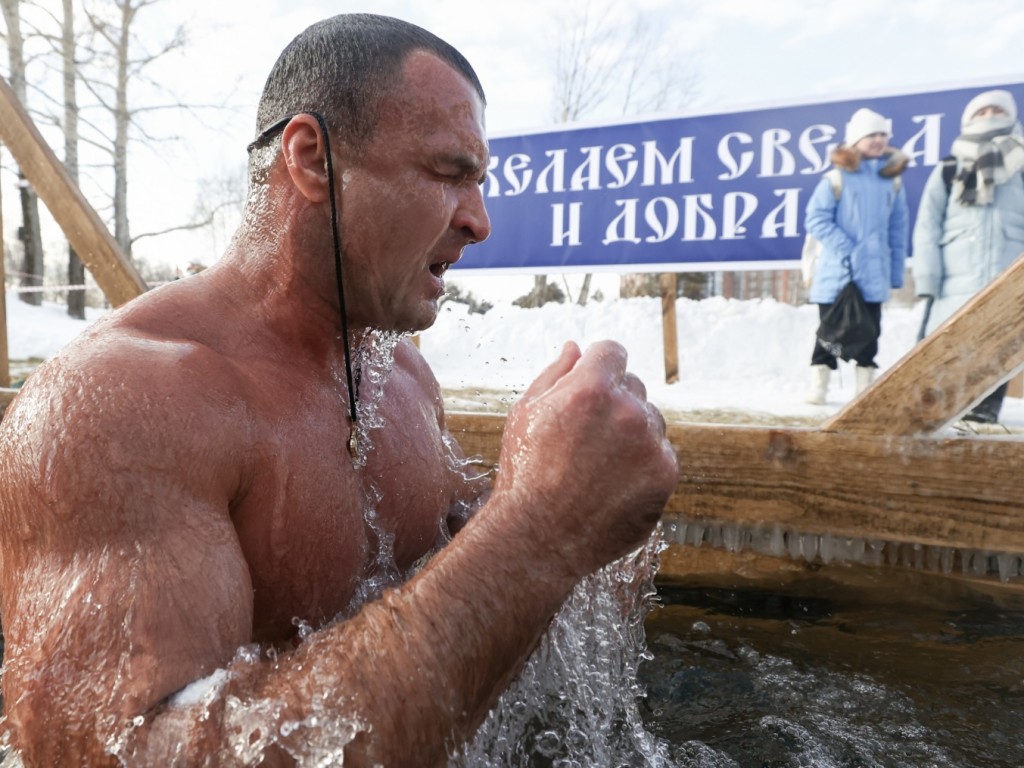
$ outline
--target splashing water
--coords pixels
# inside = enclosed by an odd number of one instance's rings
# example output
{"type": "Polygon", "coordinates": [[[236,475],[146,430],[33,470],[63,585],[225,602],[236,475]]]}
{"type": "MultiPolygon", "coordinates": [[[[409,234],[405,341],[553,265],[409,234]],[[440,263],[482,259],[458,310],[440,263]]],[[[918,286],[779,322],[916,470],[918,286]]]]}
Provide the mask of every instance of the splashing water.
{"type": "Polygon", "coordinates": [[[646,694],[637,680],[638,666],[646,655],[643,622],[654,594],[653,579],[657,566],[657,554],[665,547],[659,530],[640,551],[609,565],[581,582],[557,615],[516,681],[505,692],[471,743],[453,757],[448,768],[507,768],[517,766],[565,768],[640,766],[672,768],[666,745],[650,734],[643,725],[636,702],[646,694]]]}
{"type": "MultiPolygon", "coordinates": [[[[364,469],[369,455],[374,449],[373,432],[384,427],[380,406],[385,383],[393,370],[395,349],[403,334],[370,330],[355,350],[354,367],[359,372],[357,440],[361,448],[355,460],[356,467],[364,469]]],[[[368,473],[362,472],[362,504],[364,520],[374,552],[374,558],[350,603],[342,613],[341,618],[352,617],[364,604],[380,597],[384,590],[401,582],[403,577],[395,561],[393,534],[386,532],[376,513],[383,494],[368,473]]]]}
{"type": "MultiPolygon", "coordinates": [[[[608,566],[582,581],[562,608],[516,682],[505,693],[472,742],[451,760],[451,768],[531,766],[671,766],[665,747],[645,729],[636,704],[645,691],[637,681],[639,663],[646,658],[643,623],[655,591],[653,586],[658,554],[665,546],[660,530],[641,550],[608,566]]],[[[378,410],[381,390],[394,365],[394,352],[401,335],[373,331],[360,345],[356,360],[362,375],[359,421],[359,443],[372,451],[371,431],[384,426],[378,410]]],[[[394,561],[393,542],[385,538],[374,515],[380,492],[366,480],[364,511],[368,527],[378,535],[378,552],[370,578],[365,581],[347,615],[403,579],[394,561]]],[[[450,468],[473,484],[481,479],[472,460],[460,460],[450,437],[446,436],[446,458],[450,468]]]]}

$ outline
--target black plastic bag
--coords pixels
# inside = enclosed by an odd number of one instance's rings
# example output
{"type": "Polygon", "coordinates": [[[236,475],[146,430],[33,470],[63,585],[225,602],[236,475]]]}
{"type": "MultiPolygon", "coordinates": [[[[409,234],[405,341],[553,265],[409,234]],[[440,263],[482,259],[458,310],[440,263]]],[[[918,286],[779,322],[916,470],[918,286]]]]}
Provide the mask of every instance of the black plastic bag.
{"type": "Polygon", "coordinates": [[[863,350],[878,339],[880,335],[880,328],[855,282],[851,280],[839,293],[835,301],[822,318],[817,333],[818,342],[831,354],[846,361],[856,358],[863,350]]]}

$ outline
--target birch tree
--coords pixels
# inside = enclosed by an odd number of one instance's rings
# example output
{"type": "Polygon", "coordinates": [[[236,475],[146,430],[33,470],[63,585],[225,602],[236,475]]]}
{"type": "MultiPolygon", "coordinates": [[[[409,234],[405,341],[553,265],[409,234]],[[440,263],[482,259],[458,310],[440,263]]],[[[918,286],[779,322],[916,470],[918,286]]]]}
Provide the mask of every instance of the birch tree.
{"type": "MultiPolygon", "coordinates": [[[[38,197],[19,168],[19,191],[22,213],[22,225],[20,229],[20,238],[23,248],[20,285],[24,287],[37,288],[43,284],[44,265],[38,197]]],[[[21,0],[0,0],[6,28],[6,41],[8,49],[11,88],[22,105],[28,108],[25,52],[20,10],[21,0]]],[[[20,293],[20,299],[26,303],[37,305],[42,303],[42,292],[30,291],[20,293]]]]}
{"type": "MultiPolygon", "coordinates": [[[[78,154],[79,132],[78,122],[79,114],[76,85],[78,75],[76,56],[77,47],[75,33],[73,0],[62,0],[62,11],[60,47],[62,63],[63,104],[64,110],[64,162],[69,175],[77,187],[79,183],[79,167],[78,154]]],[[[85,271],[83,263],[69,241],[68,246],[68,284],[72,286],[85,284],[85,271]]],[[[69,316],[85,320],[85,290],[69,290],[67,300],[67,311],[69,316]]]]}
{"type": "Polygon", "coordinates": [[[174,29],[169,39],[149,53],[133,35],[133,24],[141,11],[161,0],[114,0],[106,6],[86,11],[86,17],[91,28],[104,44],[104,49],[95,49],[97,67],[114,73],[112,82],[93,75],[81,79],[84,85],[113,119],[113,139],[107,149],[113,166],[113,209],[114,237],[126,255],[130,257],[132,242],[128,211],[128,164],[129,144],[133,128],[144,141],[155,141],[156,137],[149,133],[140,118],[144,114],[160,110],[184,109],[185,105],[175,102],[156,104],[140,104],[132,102],[129,91],[131,85],[145,81],[158,90],[160,85],[146,79],[146,68],[162,57],[184,48],[187,38],[185,26],[181,25],[174,29]]]}

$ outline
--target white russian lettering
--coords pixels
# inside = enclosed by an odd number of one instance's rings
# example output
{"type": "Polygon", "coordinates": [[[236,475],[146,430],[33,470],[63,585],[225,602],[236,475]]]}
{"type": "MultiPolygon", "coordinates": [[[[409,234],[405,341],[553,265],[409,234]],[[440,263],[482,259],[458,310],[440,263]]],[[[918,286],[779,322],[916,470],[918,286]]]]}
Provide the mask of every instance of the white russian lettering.
{"type": "Polygon", "coordinates": [[[603,147],[582,147],[580,151],[585,157],[584,161],[579,165],[573,173],[570,182],[570,190],[575,191],[582,191],[583,189],[594,190],[600,189],[600,160],[603,147]]]}
{"type": "Polygon", "coordinates": [[[552,231],[551,246],[570,245],[580,245],[580,214],[582,203],[578,202],[568,204],[568,226],[566,223],[565,204],[561,203],[552,204],[552,231]]]}
{"type": "Polygon", "coordinates": [[[831,164],[830,157],[838,142],[831,141],[837,132],[833,126],[826,124],[816,124],[808,127],[802,132],[798,144],[800,153],[811,165],[802,169],[801,173],[805,175],[820,174],[831,164]],[[825,143],[824,151],[818,152],[817,145],[825,143]]]}
{"type": "Polygon", "coordinates": [[[752,137],[748,134],[741,132],[731,132],[722,137],[718,144],[718,157],[727,171],[717,176],[719,180],[731,180],[742,176],[752,165],[754,158],[754,153],[750,151],[741,151],[738,160],[731,150],[730,144],[734,141],[741,145],[749,145],[753,143],[752,137]]]}
{"type": "Polygon", "coordinates": [[[605,160],[605,166],[613,179],[606,185],[610,189],[618,189],[627,185],[635,178],[639,164],[634,158],[636,154],[636,146],[629,144],[620,143],[612,146],[607,153],[605,160]]]}
{"type": "Polygon", "coordinates": [[[521,194],[529,188],[533,173],[530,168],[531,158],[526,154],[519,153],[510,155],[506,158],[503,169],[503,175],[509,186],[504,193],[507,197],[521,194]]]}
{"type": "Polygon", "coordinates": [[[786,129],[778,128],[765,130],[762,134],[761,141],[761,163],[759,177],[792,176],[795,172],[795,158],[786,145],[793,135],[786,129]]]}
{"type": "Polygon", "coordinates": [[[943,113],[914,116],[912,120],[913,123],[922,125],[921,129],[907,140],[900,149],[910,158],[909,167],[936,165],[940,160],[940,146],[941,120],[943,113]],[[916,149],[919,143],[924,145],[922,149],[916,149]]]}
{"type": "Polygon", "coordinates": [[[758,207],[758,200],[754,194],[745,192],[731,192],[724,195],[723,210],[723,217],[721,239],[745,239],[747,231],[745,224],[758,207]]]}
{"type": "Polygon", "coordinates": [[[774,196],[782,198],[781,202],[775,207],[769,211],[762,223],[761,237],[765,239],[774,239],[780,236],[779,231],[781,227],[783,237],[796,237],[798,233],[799,196],[801,191],[798,187],[772,191],[774,196]]]}
{"type": "Polygon", "coordinates": [[[536,193],[565,192],[565,149],[547,150],[544,155],[549,158],[549,162],[540,172],[537,177],[537,184],[535,189],[536,193]]]}
{"type": "Polygon", "coordinates": [[[654,234],[647,236],[644,241],[651,243],[663,242],[674,236],[679,226],[679,207],[674,199],[666,197],[656,197],[649,201],[645,207],[645,221],[654,234]],[[659,216],[659,208],[663,209],[665,216],[659,216]]]}
{"type": "Polygon", "coordinates": [[[672,157],[666,160],[658,148],[657,141],[653,140],[643,142],[643,169],[642,186],[669,185],[676,183],[693,183],[693,166],[692,161],[694,137],[680,137],[679,144],[672,157]],[[673,166],[678,167],[674,177],[672,170],[673,166]]]}
{"type": "Polygon", "coordinates": [[[637,199],[621,199],[615,201],[615,205],[621,210],[606,227],[605,234],[601,244],[606,245],[616,242],[623,242],[640,243],[640,238],[636,235],[637,225],[637,199]]]}
{"type": "Polygon", "coordinates": [[[714,240],[717,235],[717,225],[709,212],[713,211],[712,195],[708,194],[683,195],[684,209],[684,230],[682,241],[714,240]]]}

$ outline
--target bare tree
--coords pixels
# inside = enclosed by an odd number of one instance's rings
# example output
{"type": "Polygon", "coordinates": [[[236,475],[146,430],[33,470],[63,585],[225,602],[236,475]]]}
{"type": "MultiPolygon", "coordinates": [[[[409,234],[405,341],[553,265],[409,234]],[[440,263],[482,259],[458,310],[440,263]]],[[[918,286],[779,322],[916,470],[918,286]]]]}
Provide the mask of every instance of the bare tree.
{"type": "MultiPolygon", "coordinates": [[[[132,234],[129,224],[129,150],[135,143],[152,148],[159,142],[177,138],[166,133],[165,126],[179,122],[162,120],[158,132],[149,132],[150,116],[189,113],[198,118],[203,110],[225,110],[225,105],[186,104],[165,89],[157,77],[149,77],[150,66],[166,55],[184,50],[186,39],[185,26],[179,25],[157,44],[140,34],[139,13],[160,0],[74,0],[22,2],[24,19],[17,16],[19,0],[1,0],[6,16],[20,20],[11,55],[21,51],[22,44],[40,54],[31,80],[20,79],[32,93],[36,108],[29,111],[39,126],[62,131],[66,169],[74,181],[86,187],[95,208],[110,221],[116,240],[129,257],[135,241],[176,231],[208,228],[215,239],[236,208],[240,210],[245,194],[244,181],[213,178],[204,181],[197,196],[196,209],[186,222],[154,228],[158,230],[132,234]],[[29,46],[34,41],[45,42],[45,48],[29,46]]],[[[85,279],[83,263],[69,246],[67,273],[69,284],[82,285],[85,279]]],[[[83,317],[86,294],[82,291],[68,292],[68,313],[73,316],[83,317]]],[[[27,294],[39,301],[41,294],[27,294]]]]}
{"type": "MultiPolygon", "coordinates": [[[[20,283],[23,287],[39,287],[43,284],[44,260],[38,202],[38,197],[19,168],[19,187],[23,221],[19,236],[23,246],[22,273],[20,283]]],[[[27,108],[28,103],[24,41],[21,27],[20,0],[0,0],[0,6],[4,16],[10,68],[10,85],[16,97],[27,108]]],[[[39,305],[42,301],[42,292],[21,292],[20,299],[29,304],[39,305]]]]}
{"type": "Polygon", "coordinates": [[[187,38],[185,26],[179,24],[169,39],[152,52],[147,52],[133,35],[132,26],[140,12],[160,0],[113,0],[110,14],[106,15],[107,8],[86,10],[86,17],[91,28],[107,47],[94,50],[96,67],[101,72],[114,72],[113,83],[94,73],[84,77],[82,81],[91,94],[113,119],[113,139],[108,148],[114,172],[113,201],[114,238],[130,258],[132,241],[128,212],[128,153],[132,129],[138,132],[145,141],[155,141],[155,137],[148,133],[140,118],[143,114],[161,110],[186,108],[184,104],[176,103],[139,105],[131,103],[129,85],[145,82],[157,89],[158,84],[146,79],[145,69],[167,54],[184,48],[187,38]]]}
{"type": "MultiPolygon", "coordinates": [[[[681,61],[655,19],[636,9],[623,18],[621,4],[606,0],[595,2],[589,0],[580,6],[576,5],[559,17],[555,67],[555,119],[559,122],[572,122],[608,109],[618,116],[627,116],[683,107],[696,96],[699,84],[696,67],[681,61]]],[[[588,272],[584,278],[577,302],[583,306],[589,298],[591,276],[588,272]]],[[[629,285],[632,276],[623,275],[623,285],[629,285]]],[[[547,280],[542,275],[534,280],[547,280]]],[[[542,282],[534,284],[537,291],[542,282]]]]}
{"type": "MultiPolygon", "coordinates": [[[[157,231],[139,233],[132,237],[132,244],[147,237],[157,237],[174,232],[196,230],[210,228],[216,238],[216,228],[224,223],[223,218],[233,213],[241,213],[247,193],[248,178],[244,166],[240,165],[235,171],[228,171],[204,178],[200,186],[191,220],[183,224],[176,224],[157,231]]],[[[215,246],[212,251],[217,252],[223,250],[223,246],[215,246]]]]}
{"type": "MultiPolygon", "coordinates": [[[[77,75],[76,46],[73,0],[62,0],[61,40],[60,47],[62,62],[62,71],[64,114],[64,134],[65,166],[72,181],[78,186],[79,180],[78,153],[78,107],[76,85],[77,75]]],[[[84,285],[85,271],[83,263],[69,241],[68,246],[68,269],[67,273],[69,286],[84,285]]],[[[69,316],[85,320],[85,291],[69,289],[67,299],[67,311],[69,316]]]]}

